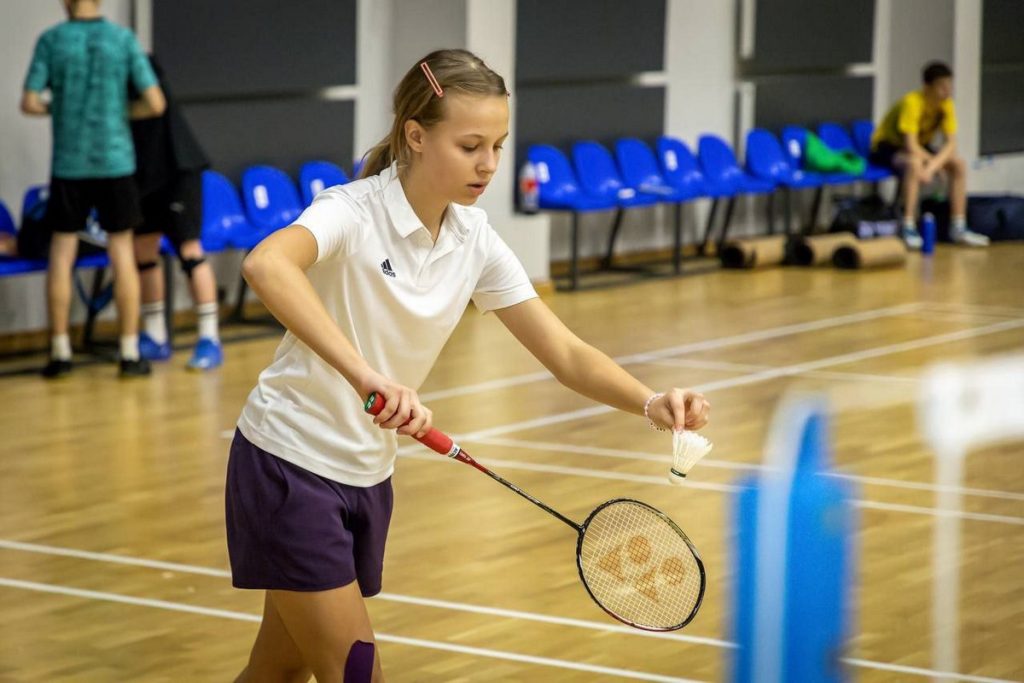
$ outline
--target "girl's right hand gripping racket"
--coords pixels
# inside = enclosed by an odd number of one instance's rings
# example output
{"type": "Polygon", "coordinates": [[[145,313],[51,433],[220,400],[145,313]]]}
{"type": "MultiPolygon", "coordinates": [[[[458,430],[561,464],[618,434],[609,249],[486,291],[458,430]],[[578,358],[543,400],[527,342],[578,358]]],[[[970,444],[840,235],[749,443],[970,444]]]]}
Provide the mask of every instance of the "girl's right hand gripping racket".
{"type": "MultiPolygon", "coordinates": [[[[472,466],[574,529],[578,535],[576,558],[580,578],[593,600],[612,617],[630,626],[651,631],[672,631],[686,626],[696,615],[701,605],[706,585],[705,571],[698,552],[684,532],[665,514],[645,503],[630,499],[614,499],[601,504],[579,525],[477,462],[448,436],[436,429],[417,440],[436,452],[472,466]]],[[[384,407],[384,399],[375,393],[369,396],[364,406],[365,411],[376,416],[384,407]]]]}

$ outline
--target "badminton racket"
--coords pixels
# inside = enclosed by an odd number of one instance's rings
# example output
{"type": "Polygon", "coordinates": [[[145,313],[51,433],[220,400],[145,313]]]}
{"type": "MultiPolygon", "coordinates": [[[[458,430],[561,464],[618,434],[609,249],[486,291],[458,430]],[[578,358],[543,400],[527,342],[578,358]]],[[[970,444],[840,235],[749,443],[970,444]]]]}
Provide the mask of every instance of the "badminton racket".
{"type": "MultiPolygon", "coordinates": [[[[619,498],[604,502],[591,512],[582,524],[578,524],[479,463],[439,429],[432,429],[417,440],[436,452],[475,468],[556,518],[577,532],[576,563],[581,581],[594,602],[613,618],[632,627],[652,631],[672,631],[686,626],[696,615],[701,605],[706,586],[705,570],[698,552],[685,533],[667,515],[647,504],[633,499],[619,498]]],[[[384,398],[373,392],[364,404],[365,411],[376,416],[384,407],[384,398]]]]}

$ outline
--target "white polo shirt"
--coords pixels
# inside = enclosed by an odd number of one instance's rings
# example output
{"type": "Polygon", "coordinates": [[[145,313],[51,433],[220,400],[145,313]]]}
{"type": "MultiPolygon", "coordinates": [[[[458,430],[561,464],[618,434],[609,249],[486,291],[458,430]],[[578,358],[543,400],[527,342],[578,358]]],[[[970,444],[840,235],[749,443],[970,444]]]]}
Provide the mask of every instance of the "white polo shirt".
{"type": "MultiPolygon", "coordinates": [[[[334,321],[372,368],[397,382],[418,390],[471,299],[482,312],[508,307],[537,296],[520,262],[488,223],[484,210],[450,203],[436,244],[409,204],[393,165],[378,175],[321,191],[294,223],[306,227],[316,239],[319,256],[306,273],[334,321]]],[[[363,410],[363,400],[342,375],[288,331],[277,349],[273,362],[261,373],[237,424],[241,432],[253,445],[312,472],[341,483],[366,487],[382,482],[393,473],[397,444],[396,431],[380,429],[363,410]]]]}

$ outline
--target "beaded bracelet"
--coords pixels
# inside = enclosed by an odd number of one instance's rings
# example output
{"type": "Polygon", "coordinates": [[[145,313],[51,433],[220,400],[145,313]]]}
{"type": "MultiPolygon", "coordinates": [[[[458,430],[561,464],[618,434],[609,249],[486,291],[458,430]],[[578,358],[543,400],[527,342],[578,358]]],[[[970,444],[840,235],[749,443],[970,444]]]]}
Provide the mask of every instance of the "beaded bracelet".
{"type": "Polygon", "coordinates": [[[651,428],[660,431],[667,431],[657,425],[656,425],[649,415],[649,408],[651,403],[664,395],[665,394],[660,392],[652,395],[645,402],[643,410],[645,418],[647,418],[651,428]]]}

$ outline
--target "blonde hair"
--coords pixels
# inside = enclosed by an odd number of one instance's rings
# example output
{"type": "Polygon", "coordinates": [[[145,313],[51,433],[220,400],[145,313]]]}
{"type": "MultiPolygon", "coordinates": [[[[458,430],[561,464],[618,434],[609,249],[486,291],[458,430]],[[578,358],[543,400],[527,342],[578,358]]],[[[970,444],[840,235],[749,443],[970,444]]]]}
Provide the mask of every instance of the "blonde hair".
{"type": "Polygon", "coordinates": [[[478,96],[493,95],[508,96],[508,92],[503,78],[491,69],[478,57],[469,51],[458,49],[446,49],[432,52],[416,63],[402,78],[393,94],[393,106],[394,120],[389,134],[364,155],[360,178],[376,175],[396,161],[400,168],[407,167],[410,159],[409,149],[405,138],[405,125],[408,120],[414,120],[428,130],[445,118],[447,97],[452,94],[465,94],[478,96]],[[421,66],[425,62],[445,96],[439,98],[421,66]]]}

